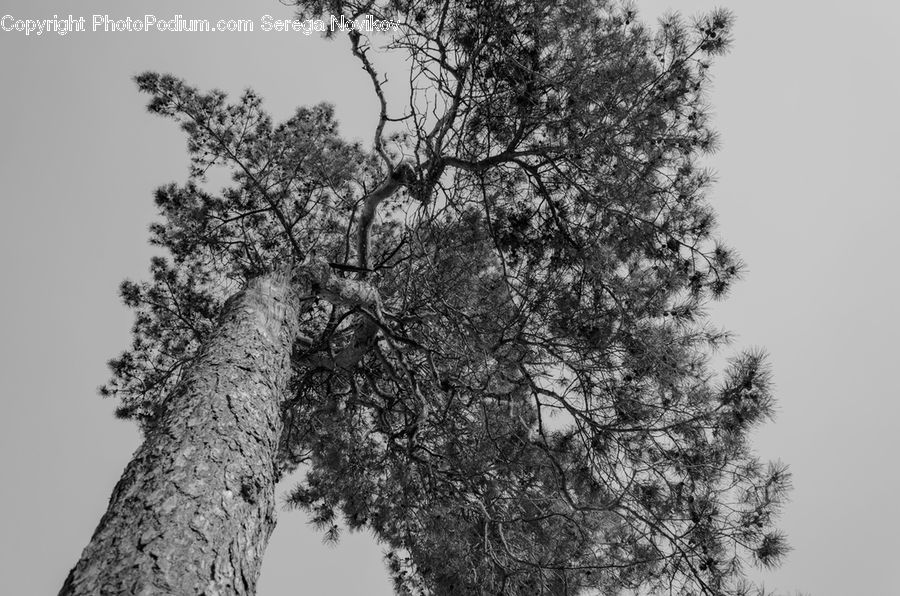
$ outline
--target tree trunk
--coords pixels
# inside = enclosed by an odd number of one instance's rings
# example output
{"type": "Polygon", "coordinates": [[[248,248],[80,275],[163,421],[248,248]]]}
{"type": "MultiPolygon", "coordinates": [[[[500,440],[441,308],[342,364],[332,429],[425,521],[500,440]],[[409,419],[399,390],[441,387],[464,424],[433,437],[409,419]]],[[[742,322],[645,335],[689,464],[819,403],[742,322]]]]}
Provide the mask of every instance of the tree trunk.
{"type": "Polygon", "coordinates": [[[301,302],[288,274],[280,273],[259,277],[226,302],[220,323],[167,401],[159,422],[146,435],[113,492],[107,510],[87,547],[65,582],[59,596],[90,595],[245,595],[254,593],[264,551],[275,524],[275,456],[282,428],[280,408],[287,388],[291,348],[297,333],[301,302]]]}

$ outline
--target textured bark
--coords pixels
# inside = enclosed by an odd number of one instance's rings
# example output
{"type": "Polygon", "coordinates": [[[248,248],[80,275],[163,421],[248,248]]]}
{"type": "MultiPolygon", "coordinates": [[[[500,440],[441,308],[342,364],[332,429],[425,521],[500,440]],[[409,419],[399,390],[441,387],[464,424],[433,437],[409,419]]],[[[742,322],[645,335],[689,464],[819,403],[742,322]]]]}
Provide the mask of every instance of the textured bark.
{"type": "Polygon", "coordinates": [[[298,331],[299,294],[287,275],[280,273],[258,278],[226,303],[220,324],[167,402],[159,423],[150,430],[114,490],[108,508],[90,542],[64,584],[59,596],[90,595],[242,595],[254,593],[263,553],[275,523],[275,456],[282,428],[280,409],[288,383],[290,348],[298,331]]]}

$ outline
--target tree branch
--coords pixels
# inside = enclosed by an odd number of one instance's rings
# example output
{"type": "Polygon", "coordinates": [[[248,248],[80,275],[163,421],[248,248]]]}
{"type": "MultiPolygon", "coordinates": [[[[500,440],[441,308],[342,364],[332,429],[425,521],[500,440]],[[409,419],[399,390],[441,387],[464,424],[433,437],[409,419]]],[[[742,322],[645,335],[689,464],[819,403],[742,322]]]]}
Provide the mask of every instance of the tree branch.
{"type": "Polygon", "coordinates": [[[379,119],[374,137],[374,144],[375,150],[389,168],[392,167],[391,161],[384,150],[382,138],[384,128],[388,118],[386,100],[381,83],[378,79],[378,75],[366,54],[368,48],[363,48],[360,43],[362,35],[355,29],[350,31],[349,35],[352,46],[352,52],[362,63],[364,68],[371,80],[380,105],[379,119]]]}
{"type": "Polygon", "coordinates": [[[366,271],[371,269],[369,260],[370,238],[370,231],[378,205],[385,199],[391,196],[402,187],[407,185],[416,178],[412,165],[405,163],[396,168],[391,170],[383,182],[368,195],[364,198],[358,226],[358,266],[361,270],[360,277],[364,277],[366,271]]]}

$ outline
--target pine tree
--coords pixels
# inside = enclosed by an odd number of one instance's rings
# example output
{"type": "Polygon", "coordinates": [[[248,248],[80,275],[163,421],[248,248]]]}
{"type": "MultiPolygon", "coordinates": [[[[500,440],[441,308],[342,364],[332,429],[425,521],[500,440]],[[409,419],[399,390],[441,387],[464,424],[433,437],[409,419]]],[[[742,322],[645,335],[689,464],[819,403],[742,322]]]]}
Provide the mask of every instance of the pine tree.
{"type": "Polygon", "coordinates": [[[152,241],[171,255],[153,261],[151,282],[123,284],[123,297],[137,312],[133,346],[112,364],[113,378],[103,391],[120,399],[119,413],[142,424],[146,439],[113,495],[109,510],[62,592],[251,593],[273,519],[274,481],[304,464],[306,477],[290,496],[335,540],[342,526],[371,529],[391,548],[387,561],[399,594],[556,594],[640,592],[746,594],[745,563],[776,564],[787,548],[773,521],[790,482],[784,465],[759,463],[750,450],[748,433],[773,412],[769,376],[763,353],[741,353],[721,375],[709,369],[709,355],[729,338],[710,326],[703,307],[726,294],[742,267],[732,250],[717,241],[706,193],[712,176],[697,161],[716,147],[704,104],[710,60],[727,49],[731,16],[719,10],[689,25],[672,16],[652,32],[637,22],[633,8],[602,0],[553,2],[385,0],[378,2],[298,2],[302,18],[332,13],[353,21],[368,15],[399,24],[387,38],[348,31],[352,51],[371,80],[381,108],[372,152],[341,141],[329,107],[306,108],[276,127],[251,91],[231,105],[221,92],[202,93],[169,76],[141,74],[137,84],[152,97],[150,111],[178,120],[188,136],[192,168],[188,184],[163,186],[155,195],[163,220],[152,227],[152,241]],[[404,113],[393,117],[374,60],[374,51],[401,52],[409,59],[412,92],[404,113]],[[204,175],[220,165],[232,169],[232,185],[218,193],[205,190],[204,175]]]}

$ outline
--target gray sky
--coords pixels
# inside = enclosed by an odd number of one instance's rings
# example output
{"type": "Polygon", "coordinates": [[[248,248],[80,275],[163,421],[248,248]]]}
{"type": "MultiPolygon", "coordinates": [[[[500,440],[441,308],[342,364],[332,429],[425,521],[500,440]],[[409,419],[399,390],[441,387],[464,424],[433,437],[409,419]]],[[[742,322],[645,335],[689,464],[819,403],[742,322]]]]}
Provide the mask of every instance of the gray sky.
{"type": "MultiPolygon", "coordinates": [[[[146,69],[173,73],[202,88],[257,89],[276,119],[288,117],[295,106],[331,100],[346,136],[369,139],[378,109],[365,77],[349,54],[345,38],[329,42],[300,33],[259,32],[262,15],[291,16],[278,1],[195,0],[191,2],[44,1],[0,0],[0,14],[33,20],[68,15],[108,14],[115,19],[152,13],[160,18],[254,19],[255,33],[99,32],[32,35],[0,31],[0,280],[0,461],[0,593],[22,596],[55,593],[90,537],[112,489],[140,438],[131,424],[112,419],[113,403],[99,398],[95,388],[106,379],[105,361],[125,347],[133,317],[120,304],[116,288],[123,277],[144,278],[148,265],[147,226],[153,218],[152,190],[166,182],[183,180],[188,172],[184,136],[174,123],[148,115],[130,77],[146,69]]],[[[737,332],[736,348],[763,346],[770,352],[780,400],[779,418],[756,434],[758,453],[790,463],[796,486],[782,522],[795,549],[780,570],[757,575],[770,588],[827,596],[895,594],[898,517],[896,513],[899,397],[894,372],[900,327],[896,313],[900,206],[897,187],[900,90],[896,30],[900,5],[872,0],[844,3],[743,0],[727,3],[737,16],[734,51],[716,63],[712,101],[723,148],[710,162],[720,179],[711,196],[720,216],[720,233],[749,263],[749,273],[727,302],[713,308],[714,322],[737,332]]],[[[263,567],[259,595],[390,595],[379,546],[368,537],[346,535],[339,547],[325,547],[300,512],[282,512],[263,567]]],[[[692,0],[676,6],[687,16],[715,6],[711,1],[692,0]]],[[[657,16],[674,1],[637,2],[645,16],[657,16]]]]}

